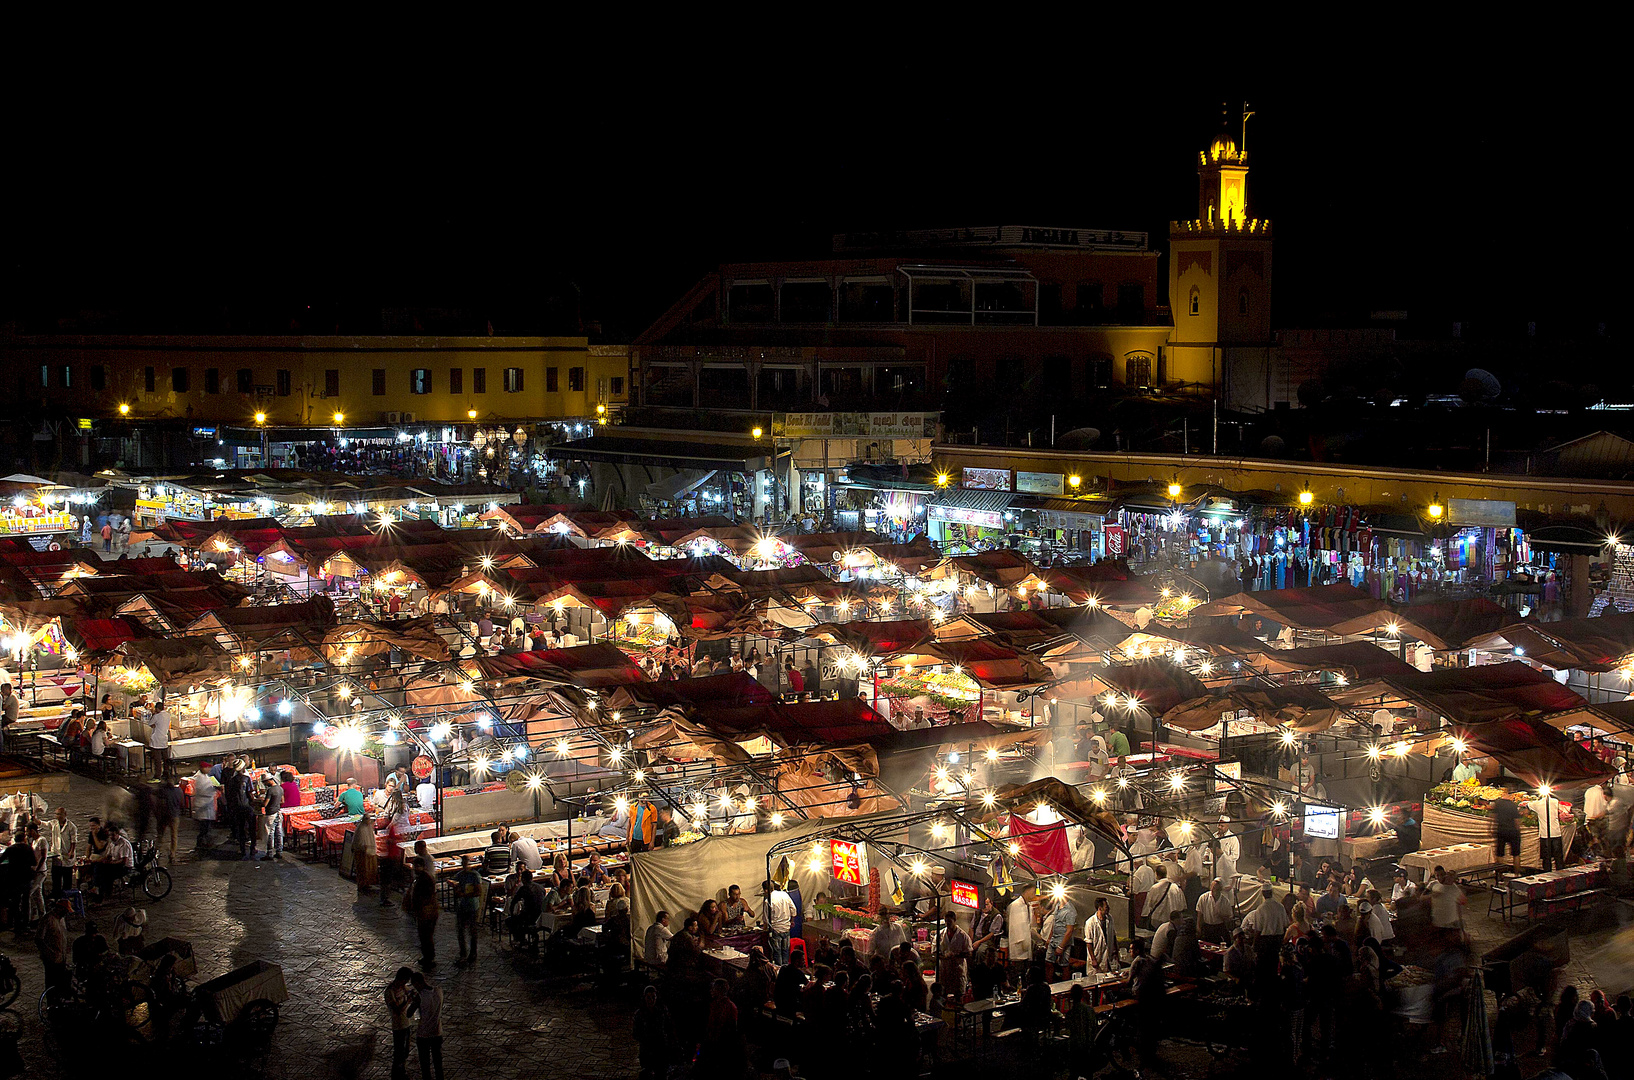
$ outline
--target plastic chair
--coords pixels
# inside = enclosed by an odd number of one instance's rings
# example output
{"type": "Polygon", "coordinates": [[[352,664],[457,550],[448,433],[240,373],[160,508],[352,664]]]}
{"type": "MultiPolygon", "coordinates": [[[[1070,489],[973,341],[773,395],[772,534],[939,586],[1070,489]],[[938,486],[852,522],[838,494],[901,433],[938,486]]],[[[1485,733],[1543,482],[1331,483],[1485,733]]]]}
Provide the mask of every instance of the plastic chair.
{"type": "Polygon", "coordinates": [[[806,944],[804,938],[791,938],[789,945],[789,961],[793,963],[793,958],[797,955],[801,958],[802,964],[807,966],[808,956],[806,944]]]}

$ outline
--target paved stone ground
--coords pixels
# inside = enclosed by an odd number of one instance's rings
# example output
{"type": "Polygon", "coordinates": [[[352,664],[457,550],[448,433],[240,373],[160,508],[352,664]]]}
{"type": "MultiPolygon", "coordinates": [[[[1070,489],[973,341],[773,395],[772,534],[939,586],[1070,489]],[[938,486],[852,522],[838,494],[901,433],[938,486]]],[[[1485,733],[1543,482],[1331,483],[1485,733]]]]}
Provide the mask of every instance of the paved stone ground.
{"type": "MultiPolygon", "coordinates": [[[[382,908],[372,895],[359,904],[354,886],[326,865],[294,858],[260,863],[193,853],[185,821],[171,896],[148,904],[148,940],[171,935],[192,941],[202,981],[259,958],[283,967],[291,999],[283,1008],[277,1033],[264,1059],[247,1062],[251,1075],[298,1077],[389,1077],[391,1038],[380,990],[399,965],[417,966],[418,948],[413,925],[399,908],[382,908]]],[[[587,1078],[635,1076],[635,1049],[629,1036],[634,1001],[606,995],[596,989],[543,982],[524,961],[514,961],[485,930],[479,940],[482,958],[473,969],[459,969],[452,915],[438,923],[436,980],[444,991],[445,1066],[448,1077],[573,1076],[587,1078]]],[[[25,987],[16,1007],[22,1022],[20,1049],[31,1077],[81,1076],[63,1068],[47,1048],[36,1010],[43,972],[32,940],[12,943],[9,933],[1,946],[19,968],[25,987]]],[[[109,806],[111,787],[75,776],[66,804],[77,822],[109,806]]],[[[88,912],[107,930],[124,906],[109,902],[88,912]]],[[[79,933],[81,920],[71,919],[71,937],[79,933]]]]}
{"type": "MultiPolygon", "coordinates": [[[[291,857],[279,862],[240,862],[226,854],[198,856],[191,851],[190,823],[184,822],[173,893],[164,901],[147,903],[150,939],[175,935],[194,943],[201,981],[260,958],[282,965],[291,995],[269,1051],[240,1068],[249,1075],[293,1078],[389,1076],[390,1038],[380,989],[399,965],[417,966],[418,952],[413,926],[399,909],[382,909],[373,896],[358,902],[354,887],[326,865],[291,857]]],[[[448,1077],[634,1077],[638,1070],[630,1031],[634,994],[544,977],[537,965],[500,951],[496,938],[482,931],[482,959],[473,970],[458,969],[452,916],[439,922],[437,980],[444,990],[445,1067],[448,1077]]],[[[43,975],[32,940],[13,943],[7,936],[0,944],[23,974],[24,992],[16,1007],[22,1026],[20,1047],[31,1078],[83,1075],[61,1065],[46,1041],[36,1010],[43,975]]],[[[1264,1067],[1236,1054],[1215,1062],[1204,1048],[1168,1041],[1147,1076],[1222,1078],[1263,1074],[1264,1067]]],[[[77,822],[98,811],[119,816],[119,789],[76,775],[66,801],[77,822]]],[[[1462,1075],[1457,1053],[1430,1054],[1433,1034],[1408,1054],[1397,1080],[1423,1076],[1449,1080],[1462,1075]]],[[[1485,895],[1474,893],[1467,922],[1480,952],[1514,932],[1484,915],[1485,895]]],[[[1609,939],[1616,926],[1604,923],[1573,938],[1574,961],[1567,974],[1586,991],[1594,985],[1579,958],[1609,939]]],[[[946,1061],[938,1074],[1046,1077],[1049,1071],[1030,1064],[1011,1071],[999,1063],[946,1061]]],[[[1331,1068],[1276,1069],[1294,1077],[1365,1076],[1371,1071],[1358,1061],[1340,1060],[1331,1068]]],[[[110,902],[90,911],[107,929],[124,905],[110,902]]],[[[1537,1073],[1542,1062],[1528,1058],[1524,1074],[1537,1073]]]]}

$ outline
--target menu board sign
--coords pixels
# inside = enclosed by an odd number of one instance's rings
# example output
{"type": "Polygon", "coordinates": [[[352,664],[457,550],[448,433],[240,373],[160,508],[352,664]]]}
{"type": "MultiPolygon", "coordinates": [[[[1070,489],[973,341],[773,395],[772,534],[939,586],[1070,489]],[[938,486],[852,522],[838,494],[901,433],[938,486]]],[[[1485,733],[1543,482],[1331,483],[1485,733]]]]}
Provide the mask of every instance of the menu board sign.
{"type": "Polygon", "coordinates": [[[1336,808],[1309,804],[1306,808],[1304,819],[1304,831],[1307,838],[1339,839],[1340,811],[1336,808]]]}
{"type": "Polygon", "coordinates": [[[975,884],[954,880],[951,884],[950,900],[955,905],[972,909],[979,908],[977,888],[975,884]]]}
{"type": "Polygon", "coordinates": [[[1010,469],[977,468],[965,467],[962,473],[962,486],[971,489],[1006,491],[1010,490],[1010,469]]]}
{"type": "Polygon", "coordinates": [[[1062,495],[1064,491],[1064,474],[1032,472],[1018,470],[1015,475],[1015,491],[1021,492],[1056,495],[1062,495]]]}

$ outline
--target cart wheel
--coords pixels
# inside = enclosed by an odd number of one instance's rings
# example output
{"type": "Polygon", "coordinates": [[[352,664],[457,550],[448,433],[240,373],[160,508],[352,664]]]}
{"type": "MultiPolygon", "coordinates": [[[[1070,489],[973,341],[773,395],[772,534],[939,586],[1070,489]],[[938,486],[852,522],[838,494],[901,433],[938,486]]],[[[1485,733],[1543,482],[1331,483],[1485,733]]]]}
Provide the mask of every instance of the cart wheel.
{"type": "Polygon", "coordinates": [[[20,977],[14,969],[8,963],[0,977],[0,1010],[8,1009],[16,1000],[20,994],[22,985],[20,977]]]}
{"type": "Polygon", "coordinates": [[[148,897],[154,900],[161,900],[168,895],[172,887],[172,878],[170,872],[163,867],[155,866],[150,868],[144,876],[142,882],[142,889],[148,897]]]}
{"type": "Polygon", "coordinates": [[[237,1026],[245,1039],[256,1046],[265,1046],[270,1042],[279,1019],[279,1006],[272,1001],[261,999],[248,1004],[238,1019],[237,1026]]]}

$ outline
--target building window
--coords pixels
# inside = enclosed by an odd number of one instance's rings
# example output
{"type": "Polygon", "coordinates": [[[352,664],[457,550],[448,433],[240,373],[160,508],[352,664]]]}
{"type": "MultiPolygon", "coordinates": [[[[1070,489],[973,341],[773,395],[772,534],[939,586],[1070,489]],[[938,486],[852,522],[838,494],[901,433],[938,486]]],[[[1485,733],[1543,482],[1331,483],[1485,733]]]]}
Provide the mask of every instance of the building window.
{"type": "Polygon", "coordinates": [[[144,389],[146,393],[154,393],[156,386],[156,369],[152,366],[146,366],[144,369],[144,389]]]}
{"type": "Polygon", "coordinates": [[[1089,379],[1089,386],[1093,389],[1106,389],[1112,386],[1113,380],[1113,360],[1109,357],[1093,357],[1089,360],[1087,371],[1089,379]]]}
{"type": "Polygon", "coordinates": [[[1250,307],[1250,297],[1248,289],[1245,287],[1239,292],[1239,316],[1245,316],[1249,315],[1250,307]]]}
{"type": "Polygon", "coordinates": [[[569,367],[568,372],[569,392],[583,392],[585,388],[585,369],[581,367],[569,367]]]}
{"type": "Polygon", "coordinates": [[[1118,317],[1120,322],[1126,325],[1140,325],[1144,320],[1145,305],[1144,296],[1144,285],[1140,283],[1123,283],[1118,286],[1118,317]]]}
{"type": "Polygon", "coordinates": [[[177,367],[172,369],[172,387],[174,393],[186,393],[189,389],[189,369],[185,367],[177,367]]]}
{"type": "Polygon", "coordinates": [[[252,369],[237,369],[237,389],[240,394],[249,394],[253,393],[253,373],[252,369]]]}
{"type": "Polygon", "coordinates": [[[1190,289],[1189,310],[1189,315],[1196,316],[1200,314],[1200,291],[1195,285],[1190,289]]]}
{"type": "Polygon", "coordinates": [[[1076,282],[1075,291],[1075,320],[1081,324],[1099,322],[1104,316],[1103,287],[1101,282],[1076,282]]]}
{"type": "Polygon", "coordinates": [[[825,323],[831,321],[833,309],[833,293],[828,281],[814,282],[791,282],[783,284],[781,292],[780,318],[782,322],[803,323],[825,323]]]}
{"type": "Polygon", "coordinates": [[[410,375],[410,393],[418,395],[428,394],[431,390],[431,371],[427,369],[412,369],[410,375]]]}
{"type": "Polygon", "coordinates": [[[776,296],[770,283],[733,284],[728,290],[728,320],[732,322],[745,322],[760,323],[773,321],[776,302],[776,296]]]}
{"type": "Polygon", "coordinates": [[[375,396],[383,396],[386,392],[386,369],[372,369],[372,394],[375,396]]]}
{"type": "Polygon", "coordinates": [[[516,393],[523,391],[523,368],[509,367],[504,369],[504,391],[508,393],[516,393]]]}
{"type": "Polygon", "coordinates": [[[1151,376],[1152,372],[1151,360],[1149,356],[1141,355],[1130,355],[1126,360],[1126,385],[1132,387],[1143,389],[1149,388],[1152,384],[1151,376]]]}
{"type": "Polygon", "coordinates": [[[546,384],[545,388],[547,393],[554,393],[559,391],[559,368],[555,366],[548,366],[545,371],[546,377],[546,384]]]}
{"type": "Polygon", "coordinates": [[[90,370],[90,376],[91,388],[96,391],[102,391],[106,389],[106,373],[105,368],[101,365],[93,365],[90,370]]]}
{"type": "Polygon", "coordinates": [[[449,390],[451,394],[463,394],[463,368],[451,368],[449,372],[449,390]]]}
{"type": "Polygon", "coordinates": [[[325,374],[325,396],[331,398],[340,397],[340,371],[336,369],[326,369],[325,374]]]}
{"type": "Polygon", "coordinates": [[[220,373],[218,368],[207,368],[205,374],[205,392],[209,394],[220,394],[220,373]]]}
{"type": "Polygon", "coordinates": [[[276,375],[276,392],[278,396],[290,396],[292,384],[290,369],[278,369],[276,375]]]}
{"type": "Polygon", "coordinates": [[[42,388],[49,388],[50,382],[50,372],[49,365],[45,364],[40,364],[40,384],[42,388]]]}
{"type": "Polygon", "coordinates": [[[624,387],[625,381],[623,377],[611,377],[610,382],[610,393],[614,396],[623,396],[625,392],[624,387]]]}
{"type": "Polygon", "coordinates": [[[472,372],[473,378],[473,393],[478,394],[486,394],[486,368],[473,368],[472,372]]]}

